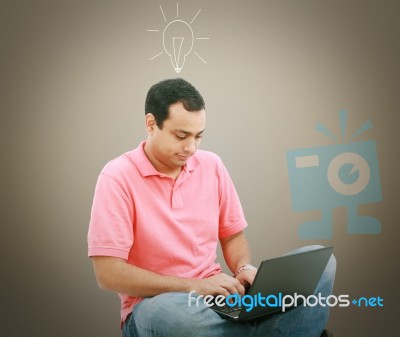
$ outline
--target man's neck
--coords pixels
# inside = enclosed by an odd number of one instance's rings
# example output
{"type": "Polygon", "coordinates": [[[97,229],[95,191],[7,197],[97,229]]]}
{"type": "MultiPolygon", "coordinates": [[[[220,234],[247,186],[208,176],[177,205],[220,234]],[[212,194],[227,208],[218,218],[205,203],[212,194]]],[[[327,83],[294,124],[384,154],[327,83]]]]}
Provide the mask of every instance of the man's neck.
{"type": "Polygon", "coordinates": [[[176,180],[182,170],[182,166],[175,169],[169,167],[165,165],[159,161],[157,159],[152,153],[151,149],[151,145],[146,142],[144,146],[144,152],[147,157],[151,163],[157,171],[170,177],[175,180],[176,180]]]}

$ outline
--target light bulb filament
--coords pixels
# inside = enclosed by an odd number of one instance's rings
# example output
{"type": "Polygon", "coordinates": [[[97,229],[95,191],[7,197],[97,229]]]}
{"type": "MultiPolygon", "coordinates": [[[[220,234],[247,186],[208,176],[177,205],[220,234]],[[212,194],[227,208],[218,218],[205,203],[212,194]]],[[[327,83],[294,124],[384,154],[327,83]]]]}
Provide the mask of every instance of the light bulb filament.
{"type": "Polygon", "coordinates": [[[174,58],[175,63],[174,66],[175,71],[178,73],[180,72],[182,68],[180,65],[180,60],[182,47],[184,39],[184,37],[174,37],[172,38],[173,42],[174,58]]]}

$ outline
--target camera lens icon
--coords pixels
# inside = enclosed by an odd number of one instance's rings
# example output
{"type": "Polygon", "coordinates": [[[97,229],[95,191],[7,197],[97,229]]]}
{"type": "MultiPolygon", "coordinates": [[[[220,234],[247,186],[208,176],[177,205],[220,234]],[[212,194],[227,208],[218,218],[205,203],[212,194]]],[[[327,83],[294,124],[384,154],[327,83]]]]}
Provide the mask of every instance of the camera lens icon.
{"type": "Polygon", "coordinates": [[[334,190],[340,194],[345,195],[355,195],[362,192],[368,185],[371,175],[370,168],[367,162],[363,157],[356,153],[346,152],[338,155],[332,160],[328,167],[327,176],[329,183],[334,190]]]}

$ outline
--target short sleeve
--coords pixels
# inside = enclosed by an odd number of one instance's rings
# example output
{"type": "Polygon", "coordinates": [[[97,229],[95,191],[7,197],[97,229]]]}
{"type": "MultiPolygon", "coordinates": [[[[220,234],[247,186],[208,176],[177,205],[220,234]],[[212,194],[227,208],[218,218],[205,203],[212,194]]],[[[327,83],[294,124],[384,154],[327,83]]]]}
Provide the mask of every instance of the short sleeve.
{"type": "Polygon", "coordinates": [[[124,186],[112,177],[102,172],[97,181],[92,208],[88,234],[88,256],[110,256],[122,258],[127,260],[134,240],[133,229],[133,222],[134,208],[132,200],[129,193],[124,186]]]}
{"type": "Polygon", "coordinates": [[[220,162],[218,170],[219,183],[220,203],[219,233],[219,239],[233,235],[241,231],[248,226],[245,218],[244,213],[241,205],[240,200],[231,178],[227,170],[221,160],[220,162]]]}

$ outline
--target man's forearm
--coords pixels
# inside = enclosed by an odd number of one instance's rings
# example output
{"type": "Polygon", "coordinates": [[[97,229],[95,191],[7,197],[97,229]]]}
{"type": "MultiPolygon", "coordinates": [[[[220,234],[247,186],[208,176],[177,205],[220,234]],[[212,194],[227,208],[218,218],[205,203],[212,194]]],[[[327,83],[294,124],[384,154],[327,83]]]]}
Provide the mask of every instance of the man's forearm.
{"type": "Polygon", "coordinates": [[[227,296],[231,294],[239,292],[244,293],[244,289],[241,283],[231,276],[221,273],[202,279],[193,279],[170,276],[165,276],[128,264],[125,260],[111,257],[93,257],[93,263],[97,280],[100,288],[111,291],[142,298],[155,296],[163,293],[174,292],[184,292],[189,293],[193,291],[201,295],[220,295],[227,296]]]}
{"type": "Polygon", "coordinates": [[[188,279],[170,276],[165,276],[143,269],[134,266],[129,264],[124,260],[111,257],[93,257],[93,263],[96,276],[100,288],[137,297],[150,297],[167,292],[190,292],[193,288],[193,284],[195,280],[188,279]]]}
{"type": "Polygon", "coordinates": [[[249,245],[245,236],[243,232],[237,234],[230,237],[221,239],[221,246],[224,256],[224,258],[230,270],[235,273],[238,268],[243,265],[251,263],[251,255],[249,245]]]}

